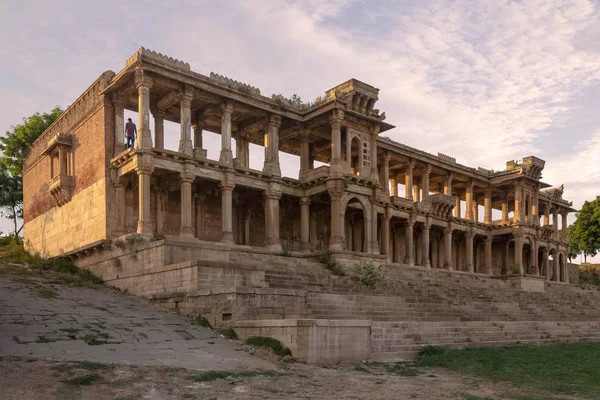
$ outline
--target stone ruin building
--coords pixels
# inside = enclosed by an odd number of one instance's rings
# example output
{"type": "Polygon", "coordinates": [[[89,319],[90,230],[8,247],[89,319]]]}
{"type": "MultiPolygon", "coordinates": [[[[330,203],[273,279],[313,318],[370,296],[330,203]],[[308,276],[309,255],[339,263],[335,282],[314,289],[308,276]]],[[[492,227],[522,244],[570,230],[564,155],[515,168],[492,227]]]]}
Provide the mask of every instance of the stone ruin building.
{"type": "Polygon", "coordinates": [[[214,73],[207,76],[192,71],[189,64],[141,47],[119,73],[104,72],[31,147],[24,162],[24,232],[27,249],[47,257],[65,254],[109,283],[175,311],[192,316],[202,314],[218,326],[233,326],[242,337],[257,334],[280,338],[301,360],[331,362],[343,359],[402,359],[410,356],[423,344],[445,343],[443,330],[420,343],[415,333],[435,331],[441,325],[466,330],[469,341],[456,346],[487,342],[474,333],[483,322],[515,334],[496,343],[526,342],[534,326],[539,338],[561,339],[567,322],[573,339],[599,327],[600,305],[591,306],[589,315],[573,319],[565,309],[583,295],[569,282],[567,218],[573,204],[563,199],[563,187],[552,188],[541,180],[545,162],[533,156],[507,162],[505,171],[466,167],[445,154],[433,155],[386,138],[383,134],[394,128],[376,107],[379,89],[351,78],[310,103],[302,103],[277,95],[266,97],[257,88],[214,73]],[[386,284],[373,290],[351,278],[358,263],[386,264],[386,284]],[[138,112],[136,147],[124,149],[124,110],[138,112]],[[300,168],[296,178],[281,177],[280,151],[300,157],[300,168]],[[179,151],[164,149],[164,120],[180,124],[179,151]],[[222,135],[219,159],[209,159],[202,143],[204,130],[222,135]],[[346,270],[347,277],[332,275],[314,257],[325,252],[346,270]],[[264,146],[264,167],[260,170],[250,169],[249,143],[264,146]]]}

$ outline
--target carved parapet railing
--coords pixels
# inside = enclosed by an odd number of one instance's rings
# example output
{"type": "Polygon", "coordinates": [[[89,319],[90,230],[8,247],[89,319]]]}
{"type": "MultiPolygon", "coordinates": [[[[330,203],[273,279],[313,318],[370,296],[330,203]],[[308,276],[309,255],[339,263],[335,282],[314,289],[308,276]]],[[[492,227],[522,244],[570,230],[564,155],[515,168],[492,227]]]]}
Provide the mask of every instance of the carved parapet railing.
{"type": "Polygon", "coordinates": [[[432,210],[432,214],[438,217],[447,219],[452,217],[452,210],[454,209],[456,202],[456,197],[443,194],[435,194],[430,196],[432,210]]]}
{"type": "Polygon", "coordinates": [[[322,180],[326,179],[329,175],[330,171],[330,166],[320,166],[320,167],[310,170],[305,171],[301,171],[299,178],[302,183],[306,183],[318,180],[322,180]]]}
{"type": "Polygon", "coordinates": [[[49,190],[57,205],[61,206],[67,203],[72,198],[74,187],[74,176],[62,175],[59,174],[52,178],[49,183],[49,190]]]}
{"type": "Polygon", "coordinates": [[[431,203],[427,202],[416,202],[415,205],[417,210],[422,211],[420,212],[428,213],[432,211],[433,209],[433,207],[431,203]]]}
{"type": "Polygon", "coordinates": [[[391,196],[391,201],[393,205],[400,208],[409,209],[414,209],[414,204],[413,200],[402,197],[395,196],[391,196]]]}
{"type": "Polygon", "coordinates": [[[256,87],[247,84],[221,75],[211,71],[209,79],[214,82],[218,84],[238,91],[244,93],[255,96],[261,96],[260,90],[256,87]]]}
{"type": "Polygon", "coordinates": [[[548,241],[552,239],[553,237],[554,231],[552,227],[553,226],[544,226],[540,228],[539,233],[541,239],[545,241],[548,241]]]}

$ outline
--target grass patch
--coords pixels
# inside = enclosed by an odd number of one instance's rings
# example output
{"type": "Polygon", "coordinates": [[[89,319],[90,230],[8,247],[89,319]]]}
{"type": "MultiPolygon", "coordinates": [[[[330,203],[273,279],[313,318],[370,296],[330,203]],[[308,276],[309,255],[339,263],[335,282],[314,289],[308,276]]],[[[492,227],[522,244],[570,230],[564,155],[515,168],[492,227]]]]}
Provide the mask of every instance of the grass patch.
{"type": "Polygon", "coordinates": [[[94,372],[95,373],[91,373],[73,378],[66,381],[65,382],[72,385],[79,386],[87,386],[97,382],[101,380],[102,378],[99,374],[94,372]]]}
{"type": "Polygon", "coordinates": [[[254,336],[247,339],[246,342],[249,345],[260,347],[265,347],[270,349],[277,355],[281,357],[287,356],[291,356],[292,354],[290,349],[282,345],[280,341],[276,339],[268,337],[254,336]]]}
{"type": "Polygon", "coordinates": [[[37,337],[36,342],[37,343],[51,343],[57,341],[55,340],[49,339],[42,335],[41,335],[37,337]]]}
{"type": "Polygon", "coordinates": [[[417,376],[422,374],[422,372],[415,368],[411,366],[401,363],[395,363],[393,364],[386,364],[385,368],[388,373],[400,376],[417,376]]]}
{"type": "Polygon", "coordinates": [[[212,329],[212,326],[210,322],[204,317],[199,315],[194,319],[193,319],[191,323],[194,325],[198,325],[202,327],[212,329]]]}
{"type": "Polygon", "coordinates": [[[383,282],[385,277],[385,266],[383,265],[376,266],[371,262],[360,261],[356,267],[356,276],[361,283],[366,286],[373,288],[383,282]]]}
{"type": "Polygon", "coordinates": [[[39,297],[47,299],[53,299],[58,298],[58,294],[56,291],[49,289],[40,289],[37,294],[38,294],[39,297]]]}
{"type": "Polygon", "coordinates": [[[93,332],[95,333],[90,333],[86,334],[84,338],[84,342],[89,345],[100,345],[105,344],[107,339],[111,337],[107,333],[99,332],[93,332]]]}
{"type": "Polygon", "coordinates": [[[232,340],[239,340],[239,338],[237,334],[233,328],[229,327],[227,328],[221,328],[217,329],[217,332],[224,336],[226,338],[232,340]]]}
{"type": "Polygon", "coordinates": [[[588,284],[593,285],[600,286],[600,271],[592,270],[586,270],[584,271],[579,271],[579,283],[582,284],[588,284]]]}
{"type": "Polygon", "coordinates": [[[81,331],[80,329],[76,328],[62,328],[59,330],[70,334],[76,334],[81,331]]]}
{"type": "Polygon", "coordinates": [[[252,378],[259,376],[275,377],[281,374],[274,371],[266,371],[254,370],[252,371],[233,372],[231,371],[211,371],[201,372],[198,374],[186,377],[189,380],[195,382],[206,382],[229,378],[230,377],[243,379],[252,378]]]}
{"type": "Polygon", "coordinates": [[[322,264],[323,264],[324,268],[331,272],[332,274],[344,277],[345,273],[342,266],[341,266],[335,261],[331,252],[326,251],[320,253],[316,255],[316,260],[322,264]]]}
{"type": "Polygon", "coordinates": [[[430,351],[421,353],[420,365],[431,367],[441,367],[495,381],[507,381],[522,389],[531,389],[543,391],[558,395],[574,395],[597,400],[600,396],[600,343],[572,343],[570,344],[557,344],[542,346],[519,346],[500,348],[487,348],[458,350],[430,351]]]}

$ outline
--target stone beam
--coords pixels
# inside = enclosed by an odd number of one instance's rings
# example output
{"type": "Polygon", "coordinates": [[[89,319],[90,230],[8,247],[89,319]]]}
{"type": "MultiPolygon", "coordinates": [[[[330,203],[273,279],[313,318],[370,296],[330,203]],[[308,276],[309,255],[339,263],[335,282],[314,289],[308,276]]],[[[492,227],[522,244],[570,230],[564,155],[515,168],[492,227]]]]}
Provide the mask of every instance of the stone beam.
{"type": "Polygon", "coordinates": [[[172,91],[157,101],[157,108],[160,109],[165,110],[176,104],[181,100],[183,92],[179,91],[172,91]]]}

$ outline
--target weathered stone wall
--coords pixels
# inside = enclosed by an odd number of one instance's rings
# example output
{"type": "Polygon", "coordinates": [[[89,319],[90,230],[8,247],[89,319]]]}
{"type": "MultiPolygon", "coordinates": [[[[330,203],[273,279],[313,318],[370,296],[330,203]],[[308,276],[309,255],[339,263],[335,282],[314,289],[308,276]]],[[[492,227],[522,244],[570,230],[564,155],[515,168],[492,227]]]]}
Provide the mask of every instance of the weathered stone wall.
{"type": "Polygon", "coordinates": [[[106,124],[112,114],[112,105],[100,93],[108,84],[113,72],[106,72],[78,99],[65,112],[30,148],[24,161],[23,184],[24,212],[24,235],[26,248],[30,251],[49,257],[64,253],[106,237],[107,161],[110,155],[106,153],[107,141],[105,136],[106,124]],[[49,191],[50,171],[50,158],[46,155],[42,154],[51,139],[58,133],[64,133],[71,137],[72,145],[72,171],[74,182],[73,197],[64,205],[59,208],[49,191]]]}

